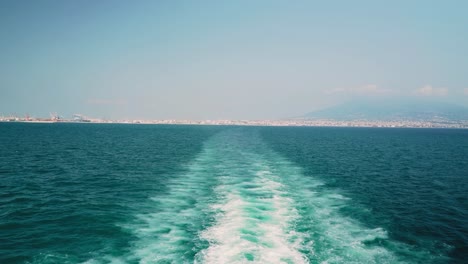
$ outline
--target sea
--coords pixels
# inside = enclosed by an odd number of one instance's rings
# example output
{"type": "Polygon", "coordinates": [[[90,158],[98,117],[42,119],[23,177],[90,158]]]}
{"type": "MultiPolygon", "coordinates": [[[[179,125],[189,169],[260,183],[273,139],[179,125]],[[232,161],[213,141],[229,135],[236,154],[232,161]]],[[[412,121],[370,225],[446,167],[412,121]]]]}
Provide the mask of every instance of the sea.
{"type": "Polygon", "coordinates": [[[90,264],[111,263],[430,263],[468,263],[468,130],[446,129],[213,126],[55,123],[48,124],[17,123],[0,123],[0,263],[86,263],[90,264]]]}

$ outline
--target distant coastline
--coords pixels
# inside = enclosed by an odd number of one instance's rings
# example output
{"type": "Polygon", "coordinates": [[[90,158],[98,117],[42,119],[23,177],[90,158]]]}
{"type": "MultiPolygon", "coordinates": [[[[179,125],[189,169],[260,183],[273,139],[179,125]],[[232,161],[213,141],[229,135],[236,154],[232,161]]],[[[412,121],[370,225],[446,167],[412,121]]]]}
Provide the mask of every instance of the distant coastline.
{"type": "Polygon", "coordinates": [[[370,127],[393,128],[447,128],[468,129],[468,120],[453,121],[439,120],[395,120],[387,121],[365,120],[347,120],[349,121],[326,119],[295,119],[273,120],[177,120],[173,119],[169,120],[114,120],[94,119],[78,120],[66,119],[12,118],[0,118],[0,123],[81,123],[104,124],[148,124],[181,125],[222,125],[245,126],[276,126],[283,127],[287,126],[298,127],[370,127]]]}

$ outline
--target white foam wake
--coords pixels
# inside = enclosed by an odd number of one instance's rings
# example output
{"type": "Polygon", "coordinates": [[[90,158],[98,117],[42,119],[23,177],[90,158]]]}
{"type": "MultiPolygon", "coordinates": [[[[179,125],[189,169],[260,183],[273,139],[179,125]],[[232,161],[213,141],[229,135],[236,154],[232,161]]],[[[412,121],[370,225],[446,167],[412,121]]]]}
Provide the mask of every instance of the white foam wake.
{"type": "Polygon", "coordinates": [[[132,262],[136,262],[144,264],[148,263],[191,263],[199,242],[196,238],[199,230],[202,229],[203,222],[206,217],[203,212],[205,211],[208,204],[212,203],[210,193],[211,185],[213,181],[213,171],[216,165],[213,162],[213,153],[210,148],[205,148],[189,167],[187,172],[179,177],[170,180],[167,193],[164,195],[159,195],[152,198],[152,205],[154,212],[146,214],[138,215],[139,223],[130,225],[129,228],[134,235],[138,237],[138,241],[133,247],[131,255],[128,260],[132,262]]]}
{"type": "Polygon", "coordinates": [[[168,193],[154,197],[155,209],[153,213],[139,215],[141,224],[131,226],[132,231],[138,239],[128,260],[132,262],[145,263],[325,263],[401,263],[399,259],[390,248],[397,246],[406,247],[390,240],[383,228],[369,228],[360,223],[341,214],[339,209],[350,206],[349,200],[334,189],[325,188],[321,182],[313,177],[304,175],[301,168],[288,161],[268,148],[257,138],[251,138],[241,133],[226,132],[212,138],[184,175],[171,181],[168,193]]]}
{"type": "Polygon", "coordinates": [[[253,175],[254,179],[246,185],[243,179],[239,181],[239,177],[223,177],[224,184],[217,188],[218,197],[225,197],[220,203],[213,205],[213,209],[219,212],[215,225],[203,231],[200,236],[209,242],[210,246],[198,254],[196,262],[206,263],[307,263],[307,259],[298,251],[301,241],[301,235],[296,233],[292,225],[298,216],[291,199],[285,196],[283,185],[275,180],[273,175],[268,171],[261,171],[253,175]]]}

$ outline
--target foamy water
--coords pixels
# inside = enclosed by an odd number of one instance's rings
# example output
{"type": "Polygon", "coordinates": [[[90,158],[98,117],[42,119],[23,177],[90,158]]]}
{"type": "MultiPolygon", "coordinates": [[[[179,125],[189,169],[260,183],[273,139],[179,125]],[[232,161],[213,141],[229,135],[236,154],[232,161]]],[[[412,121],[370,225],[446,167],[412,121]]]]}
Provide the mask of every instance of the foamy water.
{"type": "Polygon", "coordinates": [[[35,133],[47,144],[36,150],[33,137],[18,147],[10,143],[4,158],[12,157],[9,164],[19,164],[14,168],[2,166],[4,192],[0,198],[3,202],[1,246],[5,255],[0,257],[4,263],[84,263],[88,264],[213,263],[449,263],[464,259],[462,234],[465,218],[462,204],[452,210],[450,206],[464,201],[462,165],[464,144],[452,155],[461,139],[451,140],[459,132],[445,131],[444,142],[452,142],[449,148],[438,148],[440,153],[429,156],[452,165],[453,174],[440,173],[430,176],[424,162],[417,163],[422,152],[407,152],[406,144],[415,150],[432,142],[434,132],[412,131],[385,141],[390,134],[382,134],[382,130],[369,131],[377,140],[353,130],[327,129],[333,136],[322,135],[324,129],[234,128],[161,126],[82,127],[82,137],[72,136],[77,127],[64,128],[63,133],[54,126],[49,131],[40,126],[35,133]],[[429,138],[411,143],[415,138],[412,133],[429,138]],[[367,145],[367,151],[354,150],[367,145]],[[47,163],[37,163],[44,158],[50,159],[47,163]],[[46,152],[51,145],[56,150],[46,152]],[[449,176],[456,180],[443,180],[449,176]]]}
{"type": "Polygon", "coordinates": [[[280,262],[293,263],[307,263],[306,258],[297,250],[301,242],[300,236],[292,228],[294,221],[298,216],[291,199],[286,197],[283,190],[283,185],[267,177],[265,171],[258,172],[247,189],[254,195],[249,196],[244,189],[246,183],[235,177],[223,177],[225,182],[217,190],[218,196],[224,197],[222,203],[214,205],[214,209],[219,211],[215,225],[201,232],[202,238],[210,242],[210,247],[200,252],[200,263],[238,263],[247,261],[257,263],[276,263],[280,262]]]}
{"type": "Polygon", "coordinates": [[[373,244],[369,247],[368,242],[376,239],[388,240],[386,231],[381,228],[368,229],[355,220],[344,217],[339,213],[339,209],[352,201],[338,192],[331,190],[323,191],[320,187],[322,183],[316,179],[303,175],[300,169],[263,145],[259,139],[252,139],[247,142],[236,139],[236,133],[231,132],[220,134],[208,141],[200,155],[190,164],[188,172],[173,180],[167,193],[152,198],[156,212],[146,215],[138,215],[139,225],[129,226],[139,239],[129,259],[136,260],[140,263],[314,263],[399,263],[398,258],[385,247],[373,244]]]}

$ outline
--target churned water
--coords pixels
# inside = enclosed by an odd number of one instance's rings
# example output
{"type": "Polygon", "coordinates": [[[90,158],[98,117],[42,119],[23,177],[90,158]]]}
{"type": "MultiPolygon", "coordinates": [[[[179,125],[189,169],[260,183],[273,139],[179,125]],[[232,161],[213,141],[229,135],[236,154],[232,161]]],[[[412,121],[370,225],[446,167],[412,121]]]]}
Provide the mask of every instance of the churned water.
{"type": "Polygon", "coordinates": [[[0,263],[463,263],[468,256],[468,131],[464,130],[237,127],[77,124],[25,124],[3,123],[0,127],[0,263]]]}

